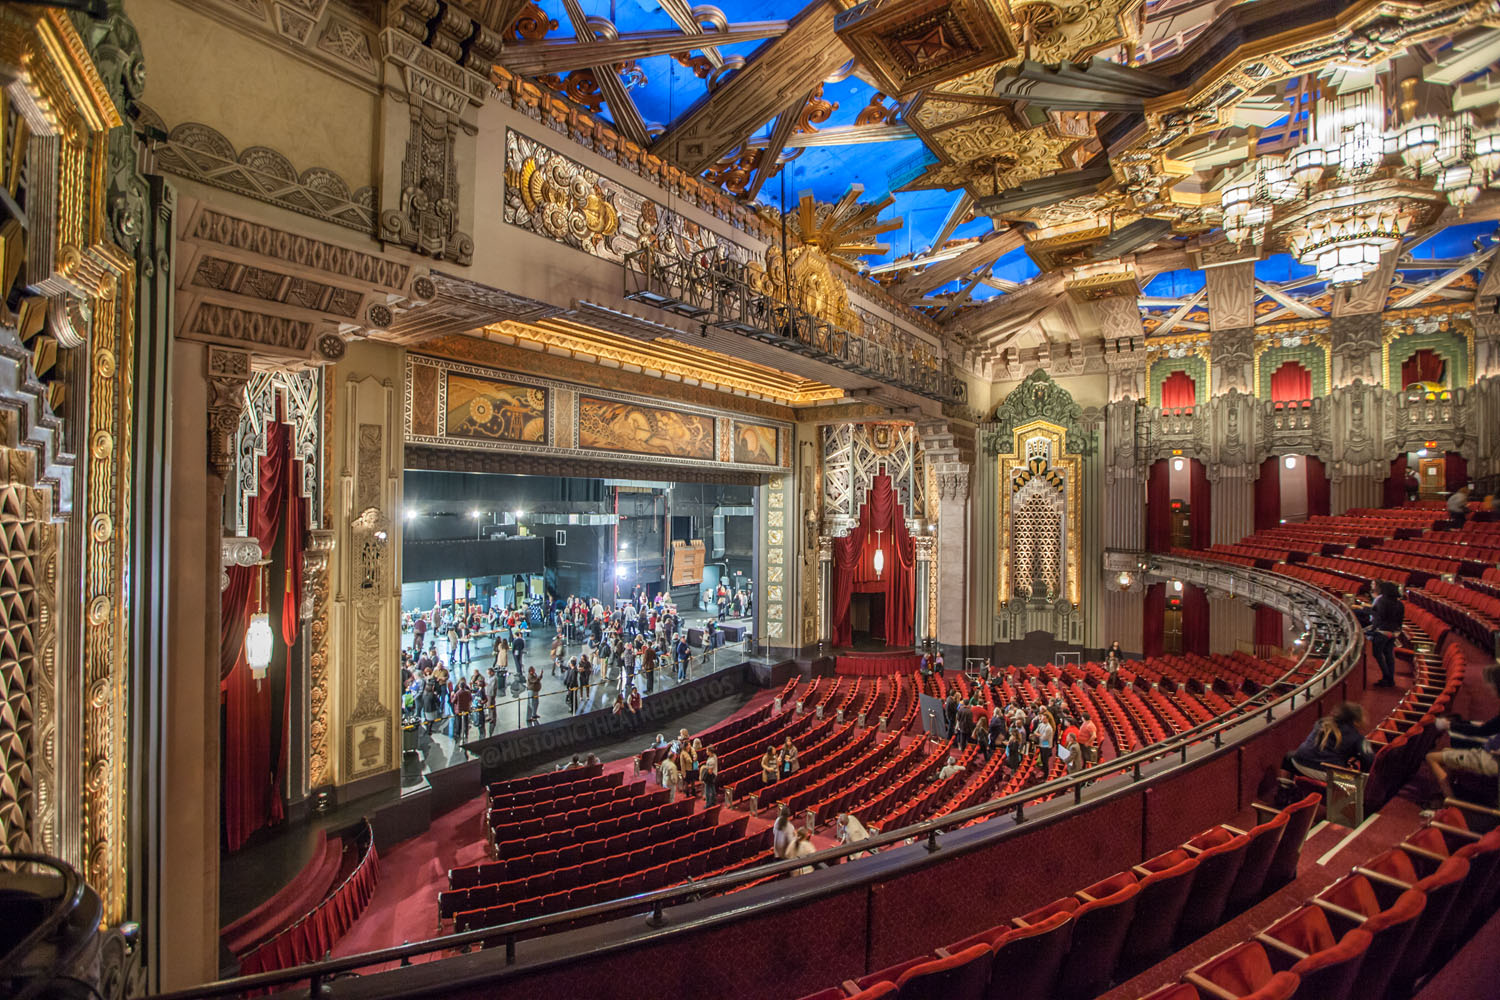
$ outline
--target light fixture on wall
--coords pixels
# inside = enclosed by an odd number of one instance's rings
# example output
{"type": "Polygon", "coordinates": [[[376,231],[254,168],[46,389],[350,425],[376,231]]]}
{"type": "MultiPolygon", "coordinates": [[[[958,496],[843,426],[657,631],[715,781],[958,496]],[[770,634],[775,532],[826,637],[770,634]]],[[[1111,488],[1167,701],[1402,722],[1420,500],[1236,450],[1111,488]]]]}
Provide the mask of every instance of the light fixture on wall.
{"type": "Polygon", "coordinates": [[[1184,470],[1185,466],[1185,460],[1179,457],[1172,459],[1172,467],[1173,471],[1180,472],[1184,470]]]}
{"type": "Polygon", "coordinates": [[[1295,469],[1297,465],[1297,457],[1294,455],[1287,455],[1284,459],[1285,468],[1289,469],[1295,469]]]}
{"type": "Polygon", "coordinates": [[[873,563],[877,576],[877,580],[881,578],[884,566],[884,556],[881,541],[882,530],[877,528],[877,547],[873,557],[873,563]]]}
{"type": "Polygon", "coordinates": [[[264,611],[263,590],[263,566],[257,565],[255,570],[256,611],[251,616],[244,642],[246,660],[258,689],[266,676],[271,661],[274,638],[268,614],[264,611]]]}
{"type": "Polygon", "coordinates": [[[1121,589],[1128,590],[1132,584],[1133,578],[1129,572],[1121,572],[1118,577],[1118,582],[1121,589]]]}
{"type": "Polygon", "coordinates": [[[1172,583],[1174,592],[1183,592],[1183,585],[1182,581],[1178,580],[1173,580],[1172,583]]]}

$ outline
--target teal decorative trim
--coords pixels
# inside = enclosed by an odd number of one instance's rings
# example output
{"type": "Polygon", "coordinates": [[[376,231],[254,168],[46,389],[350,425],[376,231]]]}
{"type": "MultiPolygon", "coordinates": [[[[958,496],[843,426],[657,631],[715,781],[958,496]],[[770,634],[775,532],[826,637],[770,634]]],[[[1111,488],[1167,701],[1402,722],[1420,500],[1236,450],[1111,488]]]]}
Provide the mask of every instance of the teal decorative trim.
{"type": "Polygon", "coordinates": [[[1066,432],[1066,451],[1074,454],[1091,455],[1097,447],[1094,433],[1083,429],[1079,404],[1042,369],[1037,369],[1012,390],[997,407],[994,416],[995,427],[985,438],[984,445],[989,454],[1011,449],[1014,428],[1033,420],[1044,419],[1064,428],[1066,432]]]}
{"type": "Polygon", "coordinates": [[[1271,397],[1270,387],[1273,374],[1287,361],[1296,361],[1311,374],[1311,394],[1314,398],[1326,395],[1329,390],[1329,375],[1327,367],[1327,352],[1320,344],[1306,342],[1296,347],[1279,346],[1267,348],[1259,357],[1258,370],[1257,398],[1268,401],[1271,397]]]}
{"type": "Polygon", "coordinates": [[[1161,407],[1161,385],[1173,372],[1182,371],[1193,379],[1195,390],[1194,406],[1203,404],[1207,381],[1207,367],[1203,357],[1196,355],[1192,355],[1180,358],[1159,357],[1149,364],[1149,376],[1148,399],[1150,405],[1161,407]]]}

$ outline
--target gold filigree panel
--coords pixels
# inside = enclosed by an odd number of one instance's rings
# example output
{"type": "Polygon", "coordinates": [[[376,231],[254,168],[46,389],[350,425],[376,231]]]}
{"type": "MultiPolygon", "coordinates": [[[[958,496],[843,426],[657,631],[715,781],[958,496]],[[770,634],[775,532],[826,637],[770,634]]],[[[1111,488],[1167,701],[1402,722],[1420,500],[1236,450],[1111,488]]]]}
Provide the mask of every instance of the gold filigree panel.
{"type": "Polygon", "coordinates": [[[1055,573],[1057,560],[1062,559],[1062,595],[1076,607],[1080,602],[1081,535],[1079,527],[1081,460],[1066,451],[1066,429],[1047,420],[1034,420],[1014,428],[1008,450],[996,455],[999,491],[996,517],[998,545],[997,610],[1003,613],[1011,600],[1019,597],[1013,577],[1018,567],[1048,566],[1055,573]],[[1024,537],[1016,524],[1029,525],[1033,519],[1019,500],[1022,490],[1031,481],[1046,482],[1060,492],[1063,506],[1061,538],[1053,538],[1054,551],[1049,553],[1035,550],[1048,539],[1024,537]],[[1039,472],[1034,465],[1039,442],[1046,447],[1046,460],[1039,472]],[[1024,546],[1031,546],[1031,551],[1021,552],[1024,546]]]}

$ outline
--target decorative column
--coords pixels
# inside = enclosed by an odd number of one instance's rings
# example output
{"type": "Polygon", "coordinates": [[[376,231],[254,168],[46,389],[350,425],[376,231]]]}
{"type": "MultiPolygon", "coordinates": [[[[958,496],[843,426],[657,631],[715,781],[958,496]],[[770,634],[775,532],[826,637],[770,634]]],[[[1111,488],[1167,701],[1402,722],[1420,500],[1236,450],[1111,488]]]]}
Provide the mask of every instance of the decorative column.
{"type": "Polygon", "coordinates": [[[307,658],[308,704],[306,791],[313,791],[333,782],[332,745],[330,726],[331,715],[329,645],[329,577],[330,555],[334,549],[335,533],[330,529],[310,531],[303,557],[303,579],[304,593],[302,616],[307,628],[304,650],[307,658]]]}
{"type": "MultiPolygon", "coordinates": [[[[944,464],[936,468],[937,497],[936,540],[933,555],[936,561],[930,568],[936,579],[936,590],[927,592],[929,609],[935,604],[935,615],[929,619],[929,634],[933,633],[946,653],[961,657],[968,655],[971,638],[966,627],[969,617],[968,609],[971,596],[971,581],[968,575],[970,534],[969,508],[970,490],[970,467],[965,464],[944,464]]],[[[919,566],[919,587],[922,567],[919,566]]]]}
{"type": "Polygon", "coordinates": [[[817,539],[818,549],[818,586],[817,605],[818,627],[817,643],[820,647],[831,648],[832,637],[832,609],[831,580],[833,561],[833,536],[821,535],[817,539]]]}
{"type": "Polygon", "coordinates": [[[1330,334],[1333,366],[1331,385],[1337,388],[1360,382],[1370,385],[1380,385],[1384,381],[1381,366],[1382,338],[1382,320],[1379,311],[1348,315],[1335,315],[1331,322],[1330,334]]]}
{"type": "Polygon", "coordinates": [[[934,540],[929,536],[914,537],[915,574],[914,615],[914,643],[917,648],[923,648],[932,634],[934,618],[929,602],[936,596],[932,583],[934,540]]]}

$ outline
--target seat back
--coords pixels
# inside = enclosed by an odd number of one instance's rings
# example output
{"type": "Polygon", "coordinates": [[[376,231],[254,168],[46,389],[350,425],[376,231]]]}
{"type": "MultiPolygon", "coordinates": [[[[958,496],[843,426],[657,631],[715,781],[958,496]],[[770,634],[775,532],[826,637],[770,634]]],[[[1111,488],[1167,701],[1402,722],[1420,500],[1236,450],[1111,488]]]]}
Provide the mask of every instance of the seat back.
{"type": "Polygon", "coordinates": [[[1225,991],[1238,998],[1250,995],[1271,983],[1274,973],[1263,945],[1255,941],[1247,941],[1230,948],[1198,966],[1192,972],[1214,986],[1225,991]]]}
{"type": "Polygon", "coordinates": [[[1290,971],[1301,979],[1298,996],[1319,1000],[1349,1000],[1361,964],[1371,944],[1372,936],[1364,930],[1356,929],[1348,932],[1336,943],[1297,962],[1290,971]]]}
{"type": "MultiPolygon", "coordinates": [[[[1456,898],[1469,873],[1469,862],[1466,858],[1452,857],[1441,863],[1433,874],[1415,882],[1415,888],[1426,895],[1426,903],[1406,950],[1402,956],[1391,979],[1392,995],[1408,995],[1416,979],[1427,970],[1428,960],[1434,953],[1456,898]]],[[[1393,849],[1390,853],[1405,860],[1399,849],[1393,849]]]]}
{"type": "Polygon", "coordinates": [[[1038,923],[1006,932],[997,939],[993,948],[994,959],[987,997],[991,1000],[1048,1000],[1053,994],[1061,966],[1070,949],[1074,927],[1070,913],[1059,912],[1038,923]]]}
{"type": "Polygon", "coordinates": [[[1291,882],[1296,878],[1301,846],[1315,818],[1322,794],[1315,792],[1281,810],[1288,819],[1266,872],[1262,891],[1269,893],[1291,882]]]}
{"type": "Polygon", "coordinates": [[[1352,998],[1377,998],[1383,996],[1393,972],[1409,945],[1427,903],[1426,894],[1414,889],[1402,893],[1389,907],[1370,916],[1360,928],[1371,934],[1372,940],[1350,992],[1352,998]]]}
{"type": "Polygon", "coordinates": [[[1249,835],[1245,834],[1233,837],[1202,852],[1198,857],[1198,870],[1179,924],[1177,942],[1183,944],[1217,927],[1222,919],[1229,895],[1249,844],[1249,835]]]}
{"type": "Polygon", "coordinates": [[[1229,894],[1226,909],[1226,915],[1238,914],[1261,898],[1267,878],[1267,874],[1290,818],[1288,813],[1284,810],[1248,831],[1250,842],[1246,849],[1244,858],[1229,894]]]}
{"type": "Polygon", "coordinates": [[[1444,949],[1450,949],[1467,937],[1475,915],[1486,918],[1492,914],[1490,893],[1500,861],[1500,829],[1486,834],[1477,841],[1459,848],[1454,855],[1468,860],[1471,867],[1463,889],[1456,898],[1444,927],[1444,949]]]}
{"type": "Polygon", "coordinates": [[[1154,872],[1140,880],[1134,918],[1128,928],[1120,959],[1121,979],[1131,976],[1166,957],[1172,951],[1172,942],[1196,875],[1198,864],[1196,858],[1188,858],[1168,868],[1154,872]]]}
{"type": "Polygon", "coordinates": [[[956,954],[918,964],[902,974],[896,982],[898,1000],[983,1000],[992,965],[992,948],[982,944],[977,944],[956,954]]]}
{"type": "Polygon", "coordinates": [[[1139,886],[1133,882],[1124,885],[1109,896],[1085,903],[1073,913],[1074,928],[1072,946],[1060,972],[1054,995],[1062,1000],[1087,1000],[1104,991],[1112,979],[1132,918],[1136,912],[1139,886]]]}

